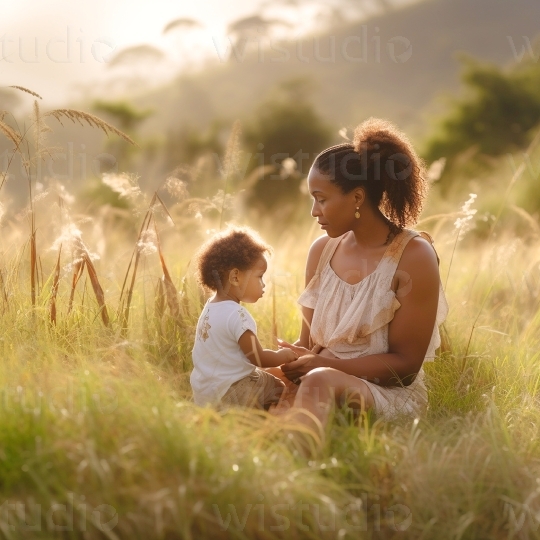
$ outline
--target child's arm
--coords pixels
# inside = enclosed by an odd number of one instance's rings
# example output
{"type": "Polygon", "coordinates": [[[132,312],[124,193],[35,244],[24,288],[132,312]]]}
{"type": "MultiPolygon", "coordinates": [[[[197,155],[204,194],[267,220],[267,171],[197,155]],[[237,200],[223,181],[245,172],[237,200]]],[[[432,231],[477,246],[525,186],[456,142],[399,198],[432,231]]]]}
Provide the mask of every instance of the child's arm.
{"type": "Polygon", "coordinates": [[[290,362],[297,359],[296,353],[289,349],[281,349],[277,351],[267,349],[263,349],[256,335],[251,330],[246,330],[242,335],[238,341],[240,348],[251,363],[260,367],[276,367],[282,364],[290,362]]]}

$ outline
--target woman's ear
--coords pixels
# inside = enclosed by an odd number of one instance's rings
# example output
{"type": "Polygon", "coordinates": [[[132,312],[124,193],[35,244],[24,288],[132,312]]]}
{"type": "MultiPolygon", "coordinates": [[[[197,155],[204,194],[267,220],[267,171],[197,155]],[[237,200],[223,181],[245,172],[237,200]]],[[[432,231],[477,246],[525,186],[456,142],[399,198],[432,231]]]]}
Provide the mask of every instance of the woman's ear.
{"type": "Polygon", "coordinates": [[[366,194],[364,188],[358,188],[354,191],[355,204],[359,207],[363,204],[366,198],[366,194]]]}

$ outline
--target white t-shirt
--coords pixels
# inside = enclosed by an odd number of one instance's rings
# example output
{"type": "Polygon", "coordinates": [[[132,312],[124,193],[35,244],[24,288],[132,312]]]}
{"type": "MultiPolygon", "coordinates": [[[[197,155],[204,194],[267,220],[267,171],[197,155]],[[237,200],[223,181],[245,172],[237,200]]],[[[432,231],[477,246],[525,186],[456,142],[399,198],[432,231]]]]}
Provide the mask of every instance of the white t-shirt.
{"type": "Polygon", "coordinates": [[[227,300],[213,303],[207,302],[200,316],[197,324],[195,341],[192,354],[194,368],[191,374],[190,380],[194,395],[195,404],[203,406],[208,403],[217,403],[233,383],[251,374],[255,369],[255,365],[250,362],[239,347],[238,340],[249,329],[256,335],[257,329],[255,321],[245,308],[232,300],[227,300]]]}

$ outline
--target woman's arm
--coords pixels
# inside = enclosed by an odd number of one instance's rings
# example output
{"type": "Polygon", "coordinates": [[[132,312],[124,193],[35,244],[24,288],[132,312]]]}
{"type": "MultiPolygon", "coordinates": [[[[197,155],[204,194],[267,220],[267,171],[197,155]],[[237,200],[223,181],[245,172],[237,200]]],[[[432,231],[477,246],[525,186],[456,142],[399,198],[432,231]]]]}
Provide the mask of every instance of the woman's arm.
{"type": "MultiPolygon", "coordinates": [[[[306,288],[314,276],[323,250],[329,240],[329,236],[325,235],[315,240],[311,246],[307,258],[305,274],[305,286],[306,288]]],[[[310,329],[314,311],[313,309],[302,306],[302,325],[299,339],[293,344],[309,349],[310,329]]]]}
{"type": "Polygon", "coordinates": [[[288,362],[290,362],[298,358],[296,354],[292,350],[284,348],[277,351],[267,349],[263,349],[256,335],[250,329],[243,333],[238,342],[241,349],[251,363],[259,367],[276,367],[288,362]]]}
{"type": "Polygon", "coordinates": [[[302,314],[302,322],[300,336],[298,340],[294,344],[294,345],[302,347],[309,349],[310,333],[310,329],[314,311],[315,310],[302,306],[301,310],[302,314]]]}
{"type": "Polygon", "coordinates": [[[289,379],[294,379],[317,367],[330,367],[374,382],[382,386],[408,385],[413,381],[423,362],[432,334],[436,318],[440,278],[435,252],[428,242],[421,238],[414,237],[405,248],[396,273],[398,287],[396,295],[401,304],[389,325],[388,335],[389,341],[389,352],[345,360],[328,358],[313,354],[304,356],[284,367],[283,371],[289,379]]]}

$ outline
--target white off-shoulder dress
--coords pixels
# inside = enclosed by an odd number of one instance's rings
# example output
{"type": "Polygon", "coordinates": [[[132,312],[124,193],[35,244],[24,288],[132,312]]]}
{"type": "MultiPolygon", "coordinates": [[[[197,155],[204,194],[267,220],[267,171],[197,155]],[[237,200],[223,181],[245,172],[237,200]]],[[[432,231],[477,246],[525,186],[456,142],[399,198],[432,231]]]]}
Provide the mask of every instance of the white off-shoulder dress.
{"type": "MultiPolygon", "coordinates": [[[[429,235],[405,228],[392,239],[375,271],[356,284],[349,284],[336,275],[330,264],[333,255],[344,236],[329,239],[323,251],[315,275],[298,299],[298,304],[314,310],[310,336],[313,343],[327,349],[340,359],[347,359],[389,352],[388,335],[388,325],[401,305],[391,287],[402,254],[408,242],[419,235],[431,241],[429,235]]],[[[421,368],[416,378],[409,386],[383,387],[373,382],[365,381],[373,395],[375,416],[390,420],[403,415],[415,417],[423,414],[427,407],[427,391],[424,380],[424,373],[421,368]]],[[[440,283],[437,314],[425,361],[434,361],[440,342],[439,326],[445,319],[448,312],[448,305],[440,283]]]]}

